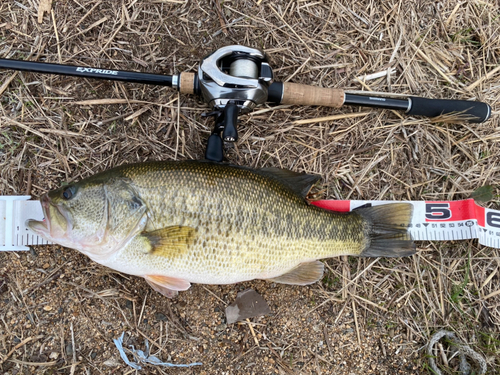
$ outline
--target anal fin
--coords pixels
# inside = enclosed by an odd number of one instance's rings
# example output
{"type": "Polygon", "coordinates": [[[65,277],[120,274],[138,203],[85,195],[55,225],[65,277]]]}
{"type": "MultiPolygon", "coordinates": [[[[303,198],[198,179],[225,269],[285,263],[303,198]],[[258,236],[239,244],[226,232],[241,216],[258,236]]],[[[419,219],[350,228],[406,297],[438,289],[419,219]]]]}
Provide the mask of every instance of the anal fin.
{"type": "Polygon", "coordinates": [[[319,261],[312,261],[314,262],[302,263],[296,267],[289,271],[277,277],[267,280],[273,281],[279,283],[291,285],[307,285],[312,284],[316,282],[322,278],[324,269],[324,264],[319,261]]]}
{"type": "Polygon", "coordinates": [[[189,281],[182,279],[175,278],[166,276],[156,275],[145,275],[144,277],[148,284],[156,291],[165,296],[169,298],[173,298],[177,296],[178,291],[183,291],[188,289],[191,285],[189,281]]]}

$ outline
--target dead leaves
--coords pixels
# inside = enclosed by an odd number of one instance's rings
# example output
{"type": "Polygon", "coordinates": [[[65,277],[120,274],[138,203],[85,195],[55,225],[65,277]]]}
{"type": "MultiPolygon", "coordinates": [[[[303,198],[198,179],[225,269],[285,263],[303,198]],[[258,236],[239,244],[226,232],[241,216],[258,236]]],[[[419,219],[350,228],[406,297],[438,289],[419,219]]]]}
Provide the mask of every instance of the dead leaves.
{"type": "Polygon", "coordinates": [[[43,17],[45,12],[50,13],[51,10],[52,0],[40,0],[40,3],[38,9],[38,23],[42,23],[43,21],[43,17]]]}

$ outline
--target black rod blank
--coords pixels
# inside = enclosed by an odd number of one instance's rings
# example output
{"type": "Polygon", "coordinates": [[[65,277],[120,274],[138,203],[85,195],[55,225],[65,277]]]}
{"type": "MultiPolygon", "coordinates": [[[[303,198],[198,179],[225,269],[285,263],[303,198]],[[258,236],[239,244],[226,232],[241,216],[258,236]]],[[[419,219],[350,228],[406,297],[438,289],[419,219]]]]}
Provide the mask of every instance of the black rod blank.
{"type": "Polygon", "coordinates": [[[349,105],[357,105],[367,107],[372,107],[388,109],[399,110],[407,111],[410,107],[410,101],[407,99],[396,99],[390,98],[369,96],[349,94],[345,94],[344,104],[349,105]]]}
{"type": "Polygon", "coordinates": [[[146,73],[87,67],[82,67],[58,64],[34,62],[9,59],[0,59],[0,68],[41,73],[64,75],[98,79],[103,79],[136,83],[158,85],[172,87],[172,76],[146,73]]]}

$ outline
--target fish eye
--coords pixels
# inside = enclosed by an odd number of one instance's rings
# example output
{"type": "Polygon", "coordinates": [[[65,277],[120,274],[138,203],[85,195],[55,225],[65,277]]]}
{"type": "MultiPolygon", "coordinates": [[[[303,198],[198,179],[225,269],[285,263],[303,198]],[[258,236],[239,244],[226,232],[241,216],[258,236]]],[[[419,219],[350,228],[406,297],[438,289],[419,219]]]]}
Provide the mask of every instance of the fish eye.
{"type": "Polygon", "coordinates": [[[63,190],[63,191],[62,195],[65,200],[69,200],[74,197],[75,192],[75,188],[72,186],[70,186],[63,190]]]}

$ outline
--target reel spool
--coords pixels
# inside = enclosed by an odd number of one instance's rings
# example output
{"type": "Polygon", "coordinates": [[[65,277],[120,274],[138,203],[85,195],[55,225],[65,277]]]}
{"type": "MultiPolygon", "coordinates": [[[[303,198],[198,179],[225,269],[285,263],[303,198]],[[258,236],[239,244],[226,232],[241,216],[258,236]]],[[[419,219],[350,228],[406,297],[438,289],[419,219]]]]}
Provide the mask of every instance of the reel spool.
{"type": "Polygon", "coordinates": [[[206,102],[216,109],[221,109],[231,101],[237,105],[241,113],[247,113],[258,105],[267,102],[268,89],[273,80],[273,73],[264,53],[257,49],[241,46],[228,46],[219,49],[202,60],[198,70],[198,78],[201,94],[206,102]]]}

